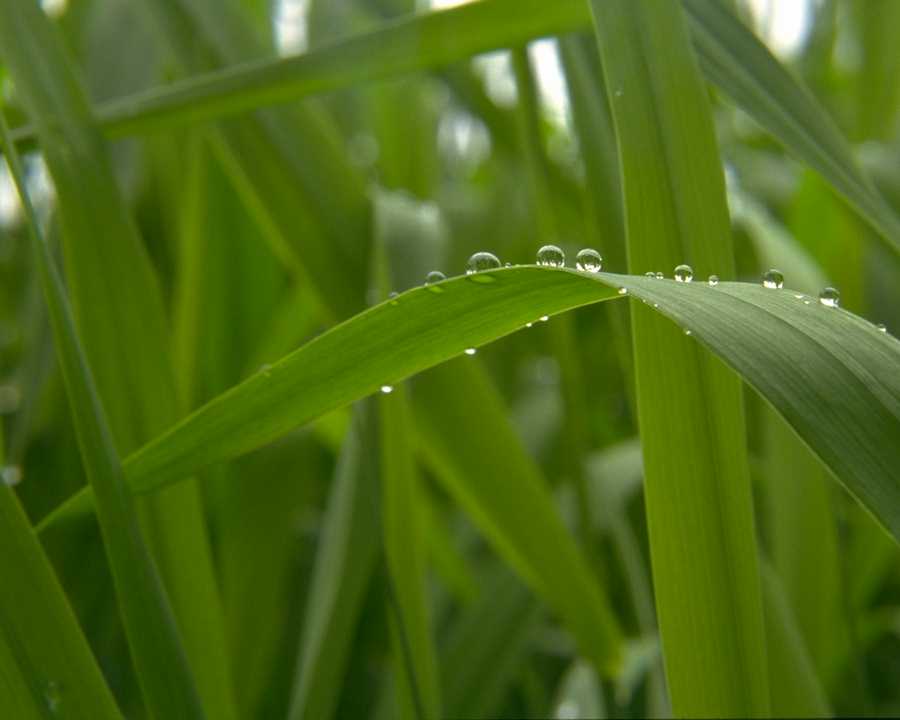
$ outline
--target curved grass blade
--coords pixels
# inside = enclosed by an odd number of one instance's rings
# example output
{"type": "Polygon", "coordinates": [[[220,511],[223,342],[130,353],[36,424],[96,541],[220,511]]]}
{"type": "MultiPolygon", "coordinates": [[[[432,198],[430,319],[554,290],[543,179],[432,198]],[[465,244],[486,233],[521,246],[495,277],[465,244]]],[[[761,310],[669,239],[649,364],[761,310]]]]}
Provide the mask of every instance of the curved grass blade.
{"type": "MultiPolygon", "coordinates": [[[[333,409],[377,391],[382,384],[396,382],[461,354],[465,348],[480,345],[516,331],[537,317],[621,296],[612,288],[623,288],[683,327],[730,366],[787,420],[803,440],[896,539],[900,539],[900,447],[891,440],[900,430],[900,343],[863,319],[837,308],[805,303],[788,290],[769,290],[755,284],[723,282],[713,288],[702,282],[686,283],[604,273],[589,276],[570,270],[521,266],[447,280],[437,285],[412,289],[333,328],[267,369],[226,392],[126,459],[125,467],[133,492],[146,493],[188,476],[207,465],[245,453],[333,409]]],[[[91,509],[90,493],[79,494],[51,514],[42,527],[91,509]]]]}
{"type": "Polygon", "coordinates": [[[203,717],[203,712],[173,615],[152,558],[141,533],[133,496],[129,491],[92,375],[75,329],[74,321],[61,278],[54,264],[50,248],[40,233],[35,214],[29,200],[19,159],[11,143],[5,119],[0,113],[0,136],[12,174],[26,212],[28,229],[48,309],[60,364],[71,408],[83,462],[96,499],[97,512],[127,634],[139,680],[148,709],[157,717],[203,717]]]}

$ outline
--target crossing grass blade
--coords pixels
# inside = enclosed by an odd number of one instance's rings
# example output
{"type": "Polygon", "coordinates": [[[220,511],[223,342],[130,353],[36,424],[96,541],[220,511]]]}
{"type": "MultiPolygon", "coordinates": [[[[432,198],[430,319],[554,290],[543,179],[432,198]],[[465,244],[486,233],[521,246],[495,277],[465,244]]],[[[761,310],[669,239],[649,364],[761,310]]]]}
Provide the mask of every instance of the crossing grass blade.
{"type": "MultiPolygon", "coordinates": [[[[258,61],[190,78],[168,87],[111,101],[97,108],[97,118],[111,138],[145,133],[188,122],[207,120],[346,87],[357,83],[440,67],[481,52],[519,45],[527,40],[589,27],[590,19],[587,4],[580,0],[545,3],[510,0],[483,0],[460,7],[398,19],[378,29],[293,58],[258,61]]],[[[803,162],[817,170],[886,241],[895,252],[900,251],[900,222],[856,164],[848,143],[812,95],[722,3],[683,0],[691,21],[692,38],[703,73],[803,162]]],[[[18,142],[33,142],[32,129],[19,128],[15,134],[18,142]]]]}
{"type": "MultiPolygon", "coordinates": [[[[147,707],[153,715],[203,718],[203,712],[173,615],[152,558],[141,533],[133,495],[129,492],[101,401],[76,331],[72,311],[49,246],[41,235],[26,189],[22,167],[12,144],[5,118],[0,113],[0,141],[25,210],[29,233],[51,323],[59,361],[73,416],[83,463],[97,501],[97,512],[126,630],[147,707]]],[[[101,697],[97,710],[108,709],[109,701],[101,697]]],[[[8,27],[0,21],[0,37],[8,27]]],[[[37,682],[29,668],[30,682],[37,682]]],[[[6,641],[17,639],[10,633],[6,641]]]]}
{"type": "MultiPolygon", "coordinates": [[[[114,177],[108,150],[93,122],[85,92],[49,20],[37,6],[29,5],[20,12],[15,1],[0,7],[1,53],[16,83],[18,93],[38,129],[41,147],[54,183],[62,234],[66,274],[79,333],[109,422],[116,451],[125,455],[172,423],[178,415],[171,370],[167,363],[168,336],[163,299],[155,272],[114,177]]],[[[224,718],[234,717],[221,611],[198,489],[193,482],[182,487],[141,503],[139,509],[146,535],[172,603],[202,698],[211,713],[224,718]]]]}
{"type": "MultiPolygon", "coordinates": [[[[770,711],[762,610],[742,392],[738,379],[714,357],[641,304],[633,303],[632,323],[638,420],[644,459],[645,500],[656,603],[668,686],[674,714],[687,716],[760,716],[770,711]]],[[[716,143],[711,110],[689,42],[687,25],[678,0],[594,0],[591,4],[619,151],[629,271],[643,273],[690,263],[701,279],[712,273],[732,278],[735,269],[721,163],[716,143]]]]}

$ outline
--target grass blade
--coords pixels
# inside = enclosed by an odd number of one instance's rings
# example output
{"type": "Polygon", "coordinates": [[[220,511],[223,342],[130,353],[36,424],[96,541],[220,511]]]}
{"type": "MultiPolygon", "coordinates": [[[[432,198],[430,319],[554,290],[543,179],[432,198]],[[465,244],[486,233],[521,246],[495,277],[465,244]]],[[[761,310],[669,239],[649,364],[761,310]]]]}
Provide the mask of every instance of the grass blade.
{"type": "MultiPolygon", "coordinates": [[[[116,450],[123,456],[172,423],[179,416],[171,370],[166,361],[169,340],[162,295],[154,269],[116,183],[110,158],[93,120],[85,93],[52,25],[38,7],[29,5],[26,13],[12,0],[0,8],[3,55],[22,99],[38,129],[41,146],[55,186],[67,274],[75,317],[110,425],[116,450]]],[[[172,603],[201,695],[211,714],[227,719],[234,716],[221,610],[198,489],[192,482],[172,492],[140,503],[144,529],[172,603]]]]}
{"type": "MultiPolygon", "coordinates": [[[[772,291],[755,284],[722,282],[717,286],[602,273],[590,277],[574,271],[522,266],[442,282],[438,294],[433,286],[410,290],[343,323],[214,400],[124,461],[133,492],[148,492],[196,472],[201,467],[249,451],[322,414],[374,392],[386,381],[395,382],[461,354],[464,348],[476,346],[518,330],[535,317],[619,296],[612,288],[624,287],[631,296],[645,300],[725,361],[783,416],[803,440],[894,537],[900,539],[900,447],[889,440],[898,429],[900,343],[868,322],[843,310],[805,303],[788,290],[772,291]],[[329,382],[317,383],[317,375],[324,373],[329,382]]],[[[42,528],[91,509],[90,493],[80,493],[42,523],[42,528]]]]}
{"type": "MultiPolygon", "coordinates": [[[[638,415],[644,460],[645,498],[656,601],[669,693],[676,716],[765,716],[769,707],[763,619],[740,382],[722,364],[644,306],[634,303],[632,318],[638,415]]],[[[629,268],[631,272],[663,271],[689,261],[702,278],[711,272],[733,277],[734,265],[723,179],[710,109],[689,42],[687,25],[677,0],[593,0],[592,8],[619,148],[629,268]]]]}
{"type": "MultiPolygon", "coordinates": [[[[148,710],[157,717],[203,717],[203,713],[173,616],[155,566],[140,531],[134,500],[128,489],[101,403],[76,332],[71,310],[48,245],[40,235],[36,218],[27,195],[21,166],[11,142],[5,119],[0,113],[0,135],[14,179],[27,214],[29,231],[53,330],[58,355],[75,422],[82,459],[96,499],[97,511],[132,653],[148,710]]],[[[0,21],[0,36],[5,36],[6,24],[0,21]]],[[[32,11],[41,12],[35,5],[32,11]]]]}

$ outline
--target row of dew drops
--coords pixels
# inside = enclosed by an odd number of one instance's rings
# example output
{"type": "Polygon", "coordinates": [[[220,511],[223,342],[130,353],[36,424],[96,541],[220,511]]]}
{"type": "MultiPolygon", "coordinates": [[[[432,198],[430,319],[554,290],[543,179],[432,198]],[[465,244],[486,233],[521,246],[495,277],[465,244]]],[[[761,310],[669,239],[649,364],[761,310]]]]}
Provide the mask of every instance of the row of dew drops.
{"type": "MultiPolygon", "coordinates": [[[[500,269],[502,265],[498,257],[492,253],[480,250],[469,257],[466,267],[466,276],[491,270],[500,269]]],[[[562,249],[554,245],[544,245],[537,252],[536,262],[537,266],[565,268],[565,255],[562,249]]],[[[602,269],[603,259],[597,251],[591,248],[584,248],[576,254],[576,269],[583,272],[596,273],[602,269]]],[[[784,276],[778,269],[770,269],[762,276],[762,286],[768,289],[782,289],[784,284],[784,276]]],[[[840,292],[833,287],[826,287],[819,293],[819,303],[826,307],[834,308],[839,306],[840,292]]],[[[693,269],[688,264],[680,264],[674,268],[674,281],[682,283],[691,283],[693,279],[693,269]]],[[[448,278],[442,271],[431,271],[426,275],[425,286],[436,292],[442,291],[436,284],[448,278]]],[[[663,272],[645,272],[645,277],[662,280],[665,276],[663,272]]],[[[718,275],[709,275],[707,282],[709,286],[714,287],[720,283],[718,275]]],[[[381,392],[387,394],[393,392],[393,385],[381,385],[381,392]]],[[[802,294],[795,294],[794,298],[801,299],[807,305],[811,304],[811,300],[802,294]]],[[[475,355],[477,351],[475,347],[465,348],[464,353],[469,356],[475,355]]],[[[875,326],[879,332],[886,333],[886,326],[880,323],[875,326]]],[[[627,294],[627,288],[619,287],[618,294],[627,294]]],[[[549,316],[542,316],[540,320],[546,322],[549,316]]],[[[686,328],[685,335],[691,335],[692,331],[686,328]]],[[[525,326],[531,328],[533,323],[529,322],[525,326]]],[[[506,263],[506,267],[510,267],[511,263],[506,263]]],[[[653,303],[654,307],[658,307],[658,303],[653,303]]]]}

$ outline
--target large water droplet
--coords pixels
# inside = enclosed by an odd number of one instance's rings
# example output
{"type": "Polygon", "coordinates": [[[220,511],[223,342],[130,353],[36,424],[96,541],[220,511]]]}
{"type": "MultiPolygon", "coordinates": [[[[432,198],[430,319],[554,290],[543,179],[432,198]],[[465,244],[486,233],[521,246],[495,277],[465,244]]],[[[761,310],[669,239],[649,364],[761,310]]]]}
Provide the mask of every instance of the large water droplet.
{"type": "Polygon", "coordinates": [[[765,288],[772,289],[779,289],[783,288],[784,280],[783,274],[778,269],[770,269],[764,274],[762,283],[765,288]]]}
{"type": "Polygon", "coordinates": [[[719,277],[714,274],[709,276],[708,281],[708,285],[712,287],[716,287],[719,283],[719,277]]]}
{"type": "Polygon", "coordinates": [[[579,270],[594,273],[599,272],[602,268],[602,258],[598,252],[591,248],[584,248],[577,253],[576,258],[576,268],[579,270]]]}
{"type": "Polygon", "coordinates": [[[469,259],[467,263],[466,274],[471,275],[475,273],[490,270],[497,269],[501,267],[500,261],[496,256],[489,252],[475,252],[469,259]]]}
{"type": "Polygon", "coordinates": [[[676,267],[674,271],[674,277],[677,282],[688,283],[692,281],[693,277],[693,270],[689,265],[681,264],[676,267]]]}
{"type": "Polygon", "coordinates": [[[469,356],[473,356],[476,354],[477,350],[476,348],[472,347],[464,349],[464,353],[469,356]]]}
{"type": "Polygon", "coordinates": [[[537,264],[541,266],[561,268],[565,266],[565,256],[563,251],[558,247],[554,245],[544,245],[538,250],[537,257],[537,264]]]}
{"type": "Polygon", "coordinates": [[[20,483],[22,478],[22,472],[20,467],[16,465],[9,465],[4,467],[0,471],[0,478],[4,484],[10,487],[14,487],[20,483]]]}
{"type": "Polygon", "coordinates": [[[394,391],[393,390],[393,386],[385,384],[380,387],[380,389],[381,393],[385,394],[389,394],[394,391]]]}
{"type": "Polygon", "coordinates": [[[819,293],[819,303],[828,307],[836,307],[839,305],[840,295],[839,291],[832,287],[826,287],[819,293]]]}
{"type": "Polygon", "coordinates": [[[440,271],[435,270],[428,273],[426,277],[425,284],[429,285],[440,282],[446,279],[446,275],[440,271]]]}

